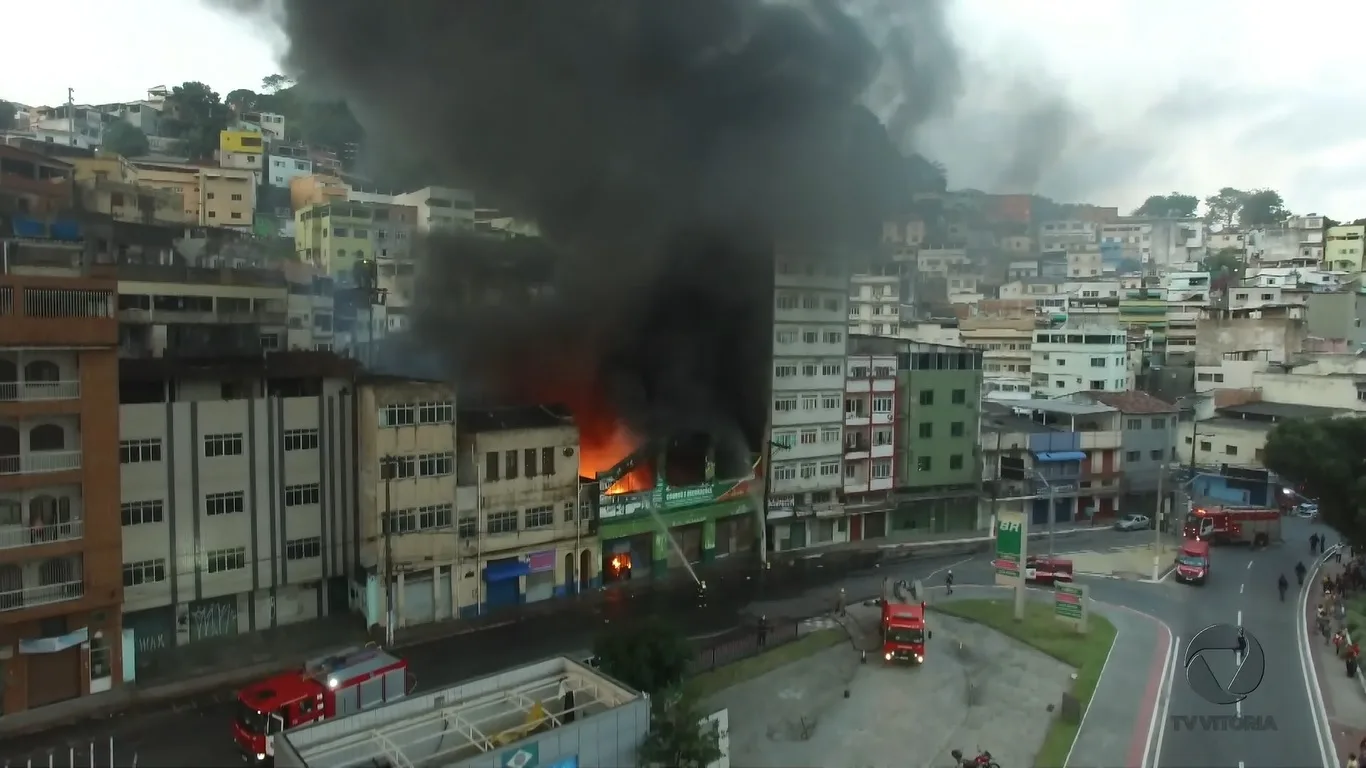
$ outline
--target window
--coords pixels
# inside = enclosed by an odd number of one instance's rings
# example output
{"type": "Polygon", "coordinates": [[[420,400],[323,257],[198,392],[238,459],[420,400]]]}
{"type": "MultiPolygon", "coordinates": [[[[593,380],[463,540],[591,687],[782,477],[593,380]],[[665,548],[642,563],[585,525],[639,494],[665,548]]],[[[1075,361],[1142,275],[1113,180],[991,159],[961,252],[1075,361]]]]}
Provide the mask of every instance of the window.
{"type": "Polygon", "coordinates": [[[1139,419],[1126,419],[1126,429],[1133,430],[1138,430],[1142,428],[1142,421],[1139,419]]]}
{"type": "Polygon", "coordinates": [[[952,470],[959,470],[963,468],[963,454],[952,454],[949,459],[949,468],[952,470]]]}
{"type": "Polygon", "coordinates": [[[1141,451],[1127,451],[1125,454],[1125,461],[1132,462],[1137,462],[1141,460],[1141,451]]]}
{"type": "Polygon", "coordinates": [[[487,534],[492,535],[511,533],[515,533],[518,529],[518,513],[515,511],[491,512],[487,517],[487,534]]]}
{"type": "Polygon", "coordinates": [[[525,518],[525,529],[530,530],[550,527],[554,525],[554,506],[546,505],[527,509],[524,514],[525,518]]]}
{"type": "Polygon", "coordinates": [[[796,443],[796,433],[786,432],[775,434],[773,440],[774,443],[788,449],[792,448],[796,443]]]}
{"type": "Polygon", "coordinates": [[[1264,458],[1264,449],[1255,449],[1254,453],[1254,457],[1256,461],[1261,462],[1264,458]]]}
{"type": "Polygon", "coordinates": [[[930,422],[921,422],[918,427],[918,434],[921,439],[931,439],[933,436],[933,424],[930,422]]]}
{"type": "Polygon", "coordinates": [[[1164,429],[1166,425],[1166,420],[1163,418],[1153,418],[1151,421],[1152,429],[1164,429]]]}
{"type": "Polygon", "coordinates": [[[229,196],[232,201],[241,201],[243,198],[242,194],[238,193],[234,193],[229,196]]]}
{"type": "Polygon", "coordinates": [[[818,343],[820,335],[818,331],[806,331],[802,333],[802,339],[804,343],[811,344],[818,343]]]}
{"type": "Polygon", "coordinates": [[[840,465],[838,461],[823,461],[819,467],[819,474],[823,477],[834,477],[839,475],[839,469],[840,465]]]}
{"type": "Polygon", "coordinates": [[[246,569],[246,554],[245,547],[240,546],[218,550],[210,550],[206,557],[208,573],[219,573],[246,569]]]}
{"type": "Polygon", "coordinates": [[[837,376],[842,375],[843,367],[841,363],[827,363],[822,365],[821,372],[823,376],[837,376]]]}
{"type": "Polygon", "coordinates": [[[800,465],[800,476],[804,479],[810,479],[815,477],[817,472],[817,465],[813,462],[805,462],[800,465]]]}
{"type": "Polygon", "coordinates": [[[818,434],[817,430],[813,427],[808,429],[802,429],[800,433],[800,443],[803,445],[812,445],[817,442],[818,434]]]}
{"type": "Polygon", "coordinates": [[[416,423],[416,407],[411,404],[395,404],[386,406],[379,411],[379,426],[383,428],[388,427],[411,426],[416,423]]]}
{"type": "Polygon", "coordinates": [[[963,437],[965,433],[965,422],[953,422],[950,426],[950,437],[963,437]]]}
{"type": "Polygon", "coordinates": [[[1155,449],[1150,451],[1150,459],[1156,461],[1163,461],[1163,450],[1159,449],[1155,449]]]}
{"type": "Polygon", "coordinates": [[[874,461],[871,466],[871,477],[874,479],[887,479],[891,477],[892,473],[892,465],[890,461],[874,461]]]}
{"type": "Polygon", "coordinates": [[[1225,446],[1225,454],[1229,456],[1234,456],[1238,455],[1238,451],[1236,446],[1231,444],[1225,446]]]}
{"type": "Polygon", "coordinates": [[[840,394],[826,393],[821,396],[821,406],[823,410],[838,410],[840,406],[840,394]]]}
{"type": "Polygon", "coordinates": [[[817,363],[806,363],[802,365],[802,375],[809,377],[816,376],[819,369],[817,363]]]}
{"type": "Polygon", "coordinates": [[[204,436],[204,456],[209,457],[234,456],[243,454],[243,435],[239,433],[231,433],[229,434],[212,434],[204,436]]]}
{"type": "Polygon", "coordinates": [[[783,397],[774,399],[774,408],[775,412],[792,412],[797,410],[798,401],[796,397],[783,397]]]}
{"type": "Polygon", "coordinates": [[[1202,451],[1207,451],[1207,452],[1212,450],[1212,446],[1211,442],[1207,441],[1201,441],[1198,448],[1202,451]]]}
{"type": "Polygon", "coordinates": [[[284,451],[315,450],[319,447],[319,431],[315,429],[295,429],[284,431],[284,451]]]}
{"type": "Polygon", "coordinates": [[[405,479],[415,477],[417,461],[411,456],[392,456],[390,457],[382,457],[380,461],[380,479],[384,480],[405,479]]]}
{"type": "Polygon", "coordinates": [[[820,441],[827,444],[839,442],[841,437],[841,430],[837,428],[827,427],[822,427],[820,433],[820,441]]]}
{"type": "Polygon", "coordinates": [[[294,561],[321,557],[321,537],[308,537],[299,539],[287,540],[285,550],[287,560],[294,561]]]}
{"type": "Polygon", "coordinates": [[[162,461],[162,441],[158,439],[140,439],[138,440],[126,440],[120,441],[120,464],[158,462],[162,461]]]}
{"type": "Polygon", "coordinates": [[[453,504],[444,504],[428,505],[417,508],[418,530],[429,530],[447,528],[451,526],[453,515],[453,504]]]}
{"type": "Polygon", "coordinates": [[[464,539],[474,538],[477,534],[477,518],[472,515],[462,515],[458,522],[457,531],[458,537],[464,539]]]}
{"type": "Polygon", "coordinates": [[[1106,363],[1106,359],[1103,357],[1091,357],[1090,360],[1090,367],[1105,367],[1106,363]]]}
{"type": "Polygon", "coordinates": [[[286,508],[308,505],[316,505],[320,503],[320,486],[316,483],[285,486],[285,504],[286,508]]]}
{"type": "Polygon", "coordinates": [[[781,330],[777,332],[775,337],[778,344],[791,344],[797,342],[797,332],[794,330],[781,330]]]}
{"type": "Polygon", "coordinates": [[[164,582],[167,578],[166,560],[160,558],[122,564],[123,586],[128,587],[164,582]]]}
{"type": "MultiPolygon", "coordinates": [[[[966,390],[962,389],[956,389],[952,391],[951,398],[952,404],[966,404],[966,390]]],[[[921,403],[923,404],[932,404],[932,391],[931,393],[931,403],[921,403]]]]}
{"type": "Polygon", "coordinates": [[[163,522],[164,517],[163,500],[147,500],[124,503],[120,505],[121,519],[121,526],[130,526],[163,522]]]}
{"type": "Polygon", "coordinates": [[[412,509],[399,509],[385,514],[383,518],[383,531],[398,535],[417,531],[417,518],[416,511],[412,509]]]}
{"type": "Polygon", "coordinates": [[[842,343],[844,338],[843,332],[839,331],[825,331],[823,335],[824,342],[829,344],[842,343]]]}
{"type": "Polygon", "coordinates": [[[504,452],[504,474],[506,479],[510,480],[518,478],[518,452],[515,450],[509,450],[504,452]]]}
{"type": "Polygon", "coordinates": [[[872,411],[875,413],[890,413],[892,410],[892,398],[888,397],[875,397],[872,401],[872,411]]]}
{"type": "Polygon", "coordinates": [[[486,455],[485,481],[495,481],[499,480],[499,456],[497,452],[488,452],[486,455]]]}
{"type": "Polygon", "coordinates": [[[795,377],[797,374],[797,365],[783,364],[775,366],[774,374],[776,378],[784,378],[795,377]]]}
{"type": "Polygon", "coordinates": [[[453,421],[454,410],[453,404],[448,402],[442,403],[420,403],[416,406],[418,423],[424,425],[447,424],[453,421]]]}
{"type": "Polygon", "coordinates": [[[810,411],[819,410],[819,396],[814,394],[804,394],[802,397],[802,409],[810,411]]]}
{"type": "Polygon", "coordinates": [[[889,428],[880,428],[873,431],[873,444],[876,446],[884,446],[893,444],[893,431],[889,428]]]}
{"type": "Polygon", "coordinates": [[[793,480],[796,476],[796,469],[792,464],[785,465],[775,465],[774,474],[776,480],[793,480]]]}
{"type": "Polygon", "coordinates": [[[523,450],[523,473],[524,477],[531,478],[537,476],[537,449],[531,448],[527,448],[523,450]]]}
{"type": "Polygon", "coordinates": [[[418,477],[435,477],[453,474],[453,454],[449,452],[424,454],[418,458],[418,477]]]}
{"type": "Polygon", "coordinates": [[[1100,391],[1105,389],[1105,380],[1091,380],[1089,386],[1090,390],[1100,391]]]}
{"type": "Polygon", "coordinates": [[[840,311],[840,300],[837,298],[826,298],[823,302],[823,308],[827,311],[831,311],[836,312],[840,311]]]}
{"type": "Polygon", "coordinates": [[[244,492],[233,492],[206,494],[205,499],[205,512],[207,516],[215,516],[242,513],[244,509],[244,492]]]}
{"type": "Polygon", "coordinates": [[[934,391],[927,389],[925,390],[920,390],[919,395],[919,403],[923,406],[930,406],[934,404],[934,391]]]}
{"type": "Polygon", "coordinates": [[[931,457],[925,456],[917,456],[917,470],[923,472],[930,471],[932,466],[931,457]]]}
{"type": "Polygon", "coordinates": [[[551,447],[541,448],[541,471],[543,475],[548,476],[554,475],[556,471],[555,466],[555,448],[551,447]]]}

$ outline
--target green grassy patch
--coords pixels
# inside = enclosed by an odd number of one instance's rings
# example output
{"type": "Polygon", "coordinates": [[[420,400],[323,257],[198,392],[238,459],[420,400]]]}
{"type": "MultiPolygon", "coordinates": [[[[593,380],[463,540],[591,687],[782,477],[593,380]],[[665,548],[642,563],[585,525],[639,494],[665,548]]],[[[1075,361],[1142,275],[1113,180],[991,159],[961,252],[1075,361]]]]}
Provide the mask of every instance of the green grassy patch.
{"type": "Polygon", "coordinates": [[[1358,639],[1359,631],[1366,627],[1366,596],[1357,596],[1347,601],[1347,609],[1345,622],[1354,639],[1358,639]]]}
{"type": "MultiPolygon", "coordinates": [[[[1077,673],[1071,692],[1078,700],[1084,713],[1095,691],[1116,633],[1113,623],[1093,612],[1088,618],[1088,632],[1084,635],[1078,634],[1074,628],[1055,618],[1052,604],[1030,601],[1025,603],[1025,620],[1018,622],[1014,620],[1014,600],[962,600],[942,603],[933,606],[933,610],[987,626],[1003,634],[1033,647],[1076,669],[1077,673]]],[[[1043,744],[1034,761],[1035,766],[1062,766],[1078,734],[1079,724],[1068,723],[1055,716],[1043,744]]]]}
{"type": "Polygon", "coordinates": [[[829,629],[814,632],[794,641],[783,644],[763,653],[722,666],[689,679],[685,684],[685,691],[701,699],[733,686],[758,677],[791,663],[813,655],[821,651],[847,641],[848,637],[843,629],[829,629]]]}

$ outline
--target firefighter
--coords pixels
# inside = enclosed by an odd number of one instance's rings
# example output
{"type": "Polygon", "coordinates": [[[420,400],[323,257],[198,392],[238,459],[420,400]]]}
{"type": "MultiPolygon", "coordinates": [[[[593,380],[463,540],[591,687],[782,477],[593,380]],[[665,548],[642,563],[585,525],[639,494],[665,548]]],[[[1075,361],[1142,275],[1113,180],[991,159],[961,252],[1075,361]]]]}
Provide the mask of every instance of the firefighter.
{"type": "Polygon", "coordinates": [[[953,594],[953,587],[954,579],[952,570],[950,568],[945,575],[946,594],[951,595],[953,594]]]}

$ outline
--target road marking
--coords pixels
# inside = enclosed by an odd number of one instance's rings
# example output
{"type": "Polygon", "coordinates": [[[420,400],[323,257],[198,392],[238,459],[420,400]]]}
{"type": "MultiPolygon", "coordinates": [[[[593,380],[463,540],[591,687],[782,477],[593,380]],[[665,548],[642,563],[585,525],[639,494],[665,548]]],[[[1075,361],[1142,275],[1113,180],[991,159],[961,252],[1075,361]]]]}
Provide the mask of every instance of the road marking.
{"type": "MultiPolygon", "coordinates": [[[[1118,633],[1112,638],[1112,642],[1102,666],[1102,670],[1097,680],[1095,689],[1098,690],[1102,679],[1107,668],[1115,647],[1118,643],[1118,633]]],[[[1090,706],[1091,702],[1089,700],[1087,706],[1078,724],[1077,735],[1081,734],[1091,707],[1090,706]]],[[[1063,762],[1062,768],[1067,768],[1077,741],[1075,737],[1063,762]]]]}
{"type": "Polygon", "coordinates": [[[1253,564],[1254,563],[1250,560],[1247,564],[1246,569],[1250,570],[1253,564]]]}
{"type": "Polygon", "coordinates": [[[1236,626],[1242,627],[1242,613],[1240,609],[1237,613],[1236,626]]]}
{"type": "MultiPolygon", "coordinates": [[[[1172,660],[1170,665],[1165,696],[1162,702],[1160,717],[1157,721],[1156,738],[1155,745],[1151,757],[1151,768],[1158,768],[1162,753],[1163,745],[1170,706],[1171,695],[1175,684],[1181,640],[1178,636],[1172,644],[1172,660]]],[[[1144,768],[1148,768],[1146,754],[1144,768]]]]}
{"type": "Polygon", "coordinates": [[[923,578],[928,579],[940,573],[951,569],[956,566],[960,566],[977,558],[977,556],[970,556],[930,572],[923,578]]]}
{"type": "Polygon", "coordinates": [[[1245,768],[1245,764],[1244,761],[1239,761],[1238,764],[1238,768],[1245,768]]]}
{"type": "Polygon", "coordinates": [[[1242,717],[1241,706],[1241,701],[1235,702],[1235,709],[1236,715],[1240,718],[1242,717]]]}
{"type": "Polygon", "coordinates": [[[1316,562],[1307,579],[1307,584],[1301,588],[1296,608],[1297,612],[1295,619],[1299,627],[1296,633],[1297,648],[1300,659],[1301,673],[1306,685],[1306,692],[1310,706],[1310,711],[1319,748],[1323,768],[1335,768],[1337,763],[1334,757],[1334,750],[1331,727],[1329,723],[1321,689],[1310,654],[1311,640],[1309,635],[1311,624],[1308,619],[1308,606],[1309,594],[1315,583],[1315,577],[1320,565],[1316,562]]]}
{"type": "Polygon", "coordinates": [[[1240,584],[1240,591],[1239,589],[1240,595],[1244,593],[1245,584],[1240,584]]]}

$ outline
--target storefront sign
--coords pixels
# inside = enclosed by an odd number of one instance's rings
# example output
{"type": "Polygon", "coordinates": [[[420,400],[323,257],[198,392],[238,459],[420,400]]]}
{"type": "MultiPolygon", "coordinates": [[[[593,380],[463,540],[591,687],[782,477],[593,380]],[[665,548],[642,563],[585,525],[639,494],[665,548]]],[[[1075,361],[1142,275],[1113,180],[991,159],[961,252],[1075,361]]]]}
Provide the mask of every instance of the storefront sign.
{"type": "Polygon", "coordinates": [[[65,635],[32,639],[20,639],[19,644],[19,653],[24,654],[34,654],[57,653],[88,642],[89,632],[86,626],[65,635]]]}
{"type": "Polygon", "coordinates": [[[1080,631],[1084,632],[1086,628],[1087,610],[1087,589],[1085,585],[1069,583],[1056,583],[1054,588],[1055,596],[1055,615],[1058,620],[1073,625],[1080,631]]]}
{"type": "Polygon", "coordinates": [[[996,554],[993,564],[996,571],[996,584],[1006,586],[1015,586],[1018,582],[1022,562],[1022,547],[1025,529],[1025,515],[1021,512],[1002,512],[998,515],[996,529],[996,554]]]}
{"type": "Polygon", "coordinates": [[[556,550],[547,551],[530,553],[528,557],[529,572],[536,573],[555,570],[556,550]]]}

